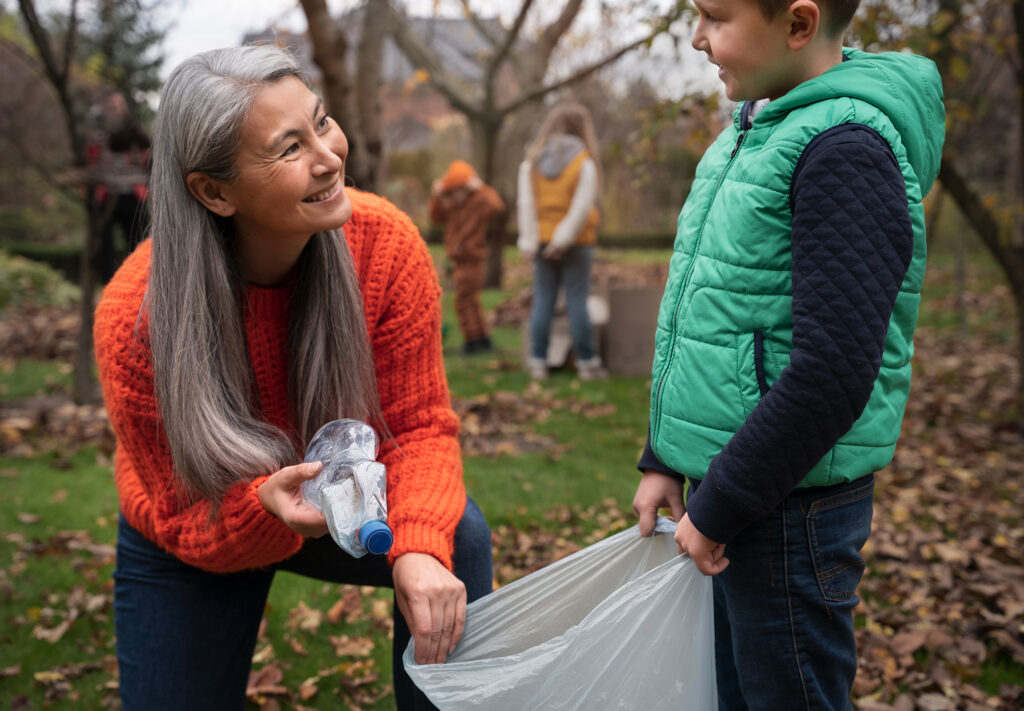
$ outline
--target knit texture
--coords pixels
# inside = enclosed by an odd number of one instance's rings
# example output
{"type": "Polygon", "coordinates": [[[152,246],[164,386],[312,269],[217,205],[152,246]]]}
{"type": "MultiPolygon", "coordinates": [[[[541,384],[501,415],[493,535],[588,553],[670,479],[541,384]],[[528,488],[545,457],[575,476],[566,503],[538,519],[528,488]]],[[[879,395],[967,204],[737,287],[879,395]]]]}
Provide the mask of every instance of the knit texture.
{"type": "MultiPolygon", "coordinates": [[[[358,277],[384,418],[395,439],[382,443],[379,459],[387,468],[388,519],[395,536],[389,562],[410,551],[433,555],[450,569],[454,532],[464,510],[466,498],[458,440],[459,419],[452,409],[441,352],[440,290],[433,262],[417,229],[403,213],[382,198],[348,189],[354,215],[343,229],[358,277]]],[[[105,290],[96,311],[94,333],[99,371],[108,413],[116,435],[115,478],[121,509],[130,524],[157,545],[185,562],[211,572],[227,572],[268,566],[297,552],[305,539],[263,508],[255,492],[267,476],[256,476],[231,488],[223,498],[217,518],[209,520],[210,503],[203,501],[188,505],[179,493],[155,395],[143,298],[148,280],[151,250],[149,240],[131,254],[105,290]]],[[[244,316],[248,347],[264,419],[287,432],[295,431],[287,398],[287,332],[291,287],[273,288],[247,287],[244,316]]]]}

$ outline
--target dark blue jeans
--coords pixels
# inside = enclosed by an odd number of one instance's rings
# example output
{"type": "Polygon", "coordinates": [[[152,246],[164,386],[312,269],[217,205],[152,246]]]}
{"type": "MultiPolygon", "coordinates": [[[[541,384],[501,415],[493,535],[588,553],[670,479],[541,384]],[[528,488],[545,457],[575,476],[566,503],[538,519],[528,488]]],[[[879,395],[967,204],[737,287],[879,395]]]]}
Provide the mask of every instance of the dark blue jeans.
{"type": "Polygon", "coordinates": [[[874,475],[841,485],[795,490],[770,516],[749,526],[726,545],[725,554],[731,563],[714,581],[716,663],[720,711],[852,710],[850,693],[858,665],[852,612],[858,602],[856,590],[866,566],[859,552],[870,534],[873,503],[874,475]]]}
{"type": "MultiPolygon", "coordinates": [[[[393,587],[391,569],[383,555],[353,558],[340,549],[329,536],[309,540],[296,555],[269,569],[226,574],[207,573],[170,556],[131,527],[121,516],[119,523],[115,575],[115,622],[122,703],[125,711],[198,710],[220,711],[246,708],[245,690],[262,615],[275,571],[282,570],[334,583],[393,587]]],[[[469,602],[492,591],[492,560],[490,532],[479,507],[470,498],[456,532],[453,559],[455,574],[465,583],[469,602]]],[[[434,708],[423,694],[413,685],[400,660],[410,638],[409,629],[396,604],[394,609],[393,674],[398,709],[434,708]]]]}
{"type": "Polygon", "coordinates": [[[592,331],[592,326],[586,304],[589,291],[589,281],[593,256],[593,246],[572,246],[558,260],[550,260],[537,256],[534,265],[534,293],[530,324],[531,354],[534,358],[546,360],[551,326],[559,288],[564,285],[566,296],[566,305],[573,345],[577,359],[590,360],[595,354],[592,331]]]}

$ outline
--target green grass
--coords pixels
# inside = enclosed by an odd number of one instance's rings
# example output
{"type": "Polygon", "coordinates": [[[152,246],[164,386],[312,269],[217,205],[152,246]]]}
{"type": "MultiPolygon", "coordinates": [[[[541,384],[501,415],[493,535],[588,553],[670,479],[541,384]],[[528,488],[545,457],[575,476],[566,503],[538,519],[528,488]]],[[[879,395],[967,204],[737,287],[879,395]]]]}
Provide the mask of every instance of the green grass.
{"type": "Polygon", "coordinates": [[[72,369],[70,364],[25,359],[0,363],[0,397],[7,399],[17,399],[35,396],[70,392],[72,380],[72,369]]]}
{"type": "Polygon", "coordinates": [[[96,450],[87,447],[67,459],[50,455],[21,459],[0,458],[0,517],[4,522],[0,553],[3,563],[0,591],[4,612],[0,622],[0,670],[19,665],[22,673],[0,680],[0,690],[9,699],[24,695],[40,706],[46,695],[34,678],[35,673],[92,662],[102,667],[72,680],[73,691],[63,708],[100,708],[102,698],[111,694],[102,687],[111,678],[101,665],[115,653],[110,602],[112,555],[117,516],[117,501],[109,464],[97,460],[96,450]],[[76,616],[66,633],[53,643],[39,638],[35,631],[56,629],[69,616],[76,616]],[[84,605],[99,606],[85,613],[84,605]]]}
{"type": "MultiPolygon", "coordinates": [[[[26,699],[36,708],[100,708],[115,699],[110,669],[102,665],[115,653],[110,600],[112,562],[102,552],[114,542],[117,502],[109,462],[91,446],[70,455],[40,454],[32,458],[0,457],[0,696],[11,699],[26,699]],[[74,596],[100,601],[103,607],[90,613],[81,613],[56,644],[39,638],[76,605],[74,596]],[[35,679],[36,674],[63,668],[70,677],[77,673],[73,665],[94,664],[99,668],[79,667],[77,678],[68,678],[69,690],[35,679]]],[[[525,428],[554,441],[557,451],[499,453],[497,456],[466,455],[465,485],[492,525],[554,531],[563,525],[547,512],[568,506],[573,512],[605,507],[608,501],[628,514],[638,475],[634,467],[647,435],[648,378],[614,378],[581,384],[571,369],[554,373],[541,386],[533,385],[521,368],[521,334],[518,329],[499,328],[493,334],[497,352],[483,356],[464,356],[448,296],[443,303],[443,320],[451,326],[445,344],[447,374],[454,398],[478,398],[501,390],[545,407],[544,419],[525,428]]],[[[386,623],[372,621],[368,613],[352,624],[324,620],[315,632],[295,628],[293,614],[301,605],[326,613],[346,590],[289,574],[279,574],[267,602],[267,634],[256,650],[283,668],[283,683],[293,693],[304,679],[319,678],[319,692],[305,706],[326,709],[344,707],[339,678],[354,671],[335,655],[328,637],[371,637],[375,644],[371,657],[379,679],[365,687],[383,698],[362,708],[392,709],[390,645],[386,623]]],[[[68,391],[71,375],[66,364],[22,360],[0,364],[0,399],[11,399],[68,391]]],[[[949,261],[933,257],[921,323],[942,330],[955,327],[945,315],[931,305],[951,294],[949,261]]],[[[1023,668],[1010,662],[987,663],[982,669],[978,684],[994,694],[1000,683],[1022,684],[1023,668]]],[[[482,294],[486,309],[492,309],[520,289],[524,282],[508,279],[503,289],[482,294]]],[[[663,262],[668,252],[601,253],[601,259],[663,262]]],[[[609,522],[575,520],[570,533],[579,544],[597,527],[607,531],[609,522]]],[[[992,264],[972,262],[972,280],[984,281],[992,278],[992,264]]],[[[363,603],[366,613],[373,604],[390,605],[390,591],[374,591],[363,603]]],[[[972,319],[996,319],[1002,315],[971,312],[972,319]]],[[[506,255],[509,266],[520,265],[513,249],[506,255]]]]}

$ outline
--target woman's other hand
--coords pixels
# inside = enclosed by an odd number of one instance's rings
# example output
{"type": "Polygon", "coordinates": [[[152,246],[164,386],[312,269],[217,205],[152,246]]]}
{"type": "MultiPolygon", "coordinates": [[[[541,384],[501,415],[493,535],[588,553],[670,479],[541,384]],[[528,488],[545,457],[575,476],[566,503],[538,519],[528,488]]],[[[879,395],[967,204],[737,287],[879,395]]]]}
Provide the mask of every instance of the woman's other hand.
{"type": "Polygon", "coordinates": [[[329,531],[323,514],[304,499],[300,484],[318,475],[322,469],[322,462],[311,462],[286,467],[274,473],[258,487],[257,494],[260,502],[265,509],[280,519],[293,530],[306,537],[320,537],[329,531]]]}
{"type": "Polygon", "coordinates": [[[467,599],[465,585],[433,556],[421,553],[406,553],[397,558],[393,567],[393,579],[397,602],[413,636],[415,652],[415,661],[419,664],[442,663],[453,649],[463,634],[466,615],[467,599]]]}

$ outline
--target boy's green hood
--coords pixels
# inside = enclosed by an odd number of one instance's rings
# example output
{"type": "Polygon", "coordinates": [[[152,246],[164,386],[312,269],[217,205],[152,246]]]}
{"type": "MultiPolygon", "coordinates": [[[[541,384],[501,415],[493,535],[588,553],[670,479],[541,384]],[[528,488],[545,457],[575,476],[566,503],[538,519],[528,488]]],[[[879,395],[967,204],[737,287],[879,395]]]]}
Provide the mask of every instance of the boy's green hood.
{"type": "Polygon", "coordinates": [[[911,54],[892,52],[876,54],[845,47],[843,51],[847,59],[818,77],[803,83],[768,105],[758,115],[758,122],[779,118],[800,107],[826,99],[848,97],[858,99],[874,105],[890,119],[900,135],[907,152],[909,162],[918,177],[923,195],[929,191],[938,173],[945,131],[945,117],[941,78],[933,62],[923,57],[911,54]]]}

